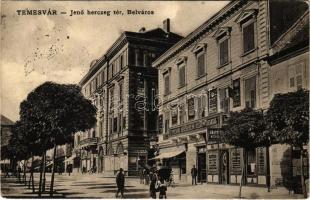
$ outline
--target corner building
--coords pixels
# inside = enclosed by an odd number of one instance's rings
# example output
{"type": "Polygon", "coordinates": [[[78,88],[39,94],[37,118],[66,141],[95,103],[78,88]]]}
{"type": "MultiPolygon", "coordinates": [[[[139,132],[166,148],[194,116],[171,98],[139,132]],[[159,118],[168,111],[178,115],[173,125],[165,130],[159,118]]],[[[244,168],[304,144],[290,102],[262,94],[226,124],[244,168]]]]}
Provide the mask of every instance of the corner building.
{"type": "Polygon", "coordinates": [[[152,67],[151,63],[169,48],[183,38],[175,33],[170,32],[170,20],[166,19],[163,24],[164,28],[158,28],[148,31],[143,28],[138,32],[123,32],[120,36],[101,58],[92,62],[88,73],[84,76],[80,82],[83,93],[87,98],[91,99],[98,109],[97,116],[97,126],[86,132],[75,134],[75,147],[74,151],[77,158],[74,167],[78,171],[88,171],[91,169],[100,173],[113,174],[121,167],[130,175],[136,175],[140,164],[146,164],[148,159],[148,151],[150,148],[150,143],[157,140],[157,120],[158,112],[155,108],[154,100],[158,91],[157,69],[152,67]]]}
{"type": "MultiPolygon", "coordinates": [[[[290,27],[306,9],[302,2],[290,2],[289,8],[296,8],[294,16],[289,16],[287,23],[279,23],[280,17],[270,20],[270,11],[278,10],[277,3],[281,5],[281,1],[232,1],[212,17],[175,45],[153,62],[153,66],[159,70],[159,96],[161,100],[161,105],[159,109],[159,155],[155,158],[159,164],[172,167],[176,181],[191,182],[191,168],[196,165],[198,172],[198,181],[203,182],[225,184],[239,184],[241,179],[241,167],[244,159],[247,159],[246,172],[246,180],[248,185],[265,185],[267,178],[267,169],[270,165],[266,155],[266,148],[253,148],[248,154],[247,158],[243,157],[242,148],[237,148],[223,143],[218,139],[218,135],[230,111],[239,111],[247,107],[260,110],[266,110],[273,95],[276,91],[271,91],[271,71],[270,64],[267,60],[271,54],[272,45],[270,37],[274,43],[290,27]],[[275,32],[270,30],[274,25],[278,25],[275,32]]],[[[271,168],[271,176],[279,176],[278,180],[282,181],[281,174],[277,174],[280,170],[280,165],[275,163],[271,168]]],[[[274,177],[271,184],[277,184],[274,177]]],[[[276,155],[281,159],[283,154],[276,155]]]]}

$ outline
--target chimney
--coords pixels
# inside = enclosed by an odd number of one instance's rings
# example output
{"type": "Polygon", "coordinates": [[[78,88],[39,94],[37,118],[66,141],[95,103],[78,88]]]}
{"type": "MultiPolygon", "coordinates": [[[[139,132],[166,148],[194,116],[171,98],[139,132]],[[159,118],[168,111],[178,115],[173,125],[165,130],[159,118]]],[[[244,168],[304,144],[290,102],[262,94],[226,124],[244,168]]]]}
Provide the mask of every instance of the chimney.
{"type": "Polygon", "coordinates": [[[165,32],[169,33],[170,31],[170,20],[168,17],[167,19],[163,21],[163,28],[165,32]]]}
{"type": "Polygon", "coordinates": [[[146,31],[145,27],[142,27],[139,31],[139,33],[144,33],[146,31]]]}

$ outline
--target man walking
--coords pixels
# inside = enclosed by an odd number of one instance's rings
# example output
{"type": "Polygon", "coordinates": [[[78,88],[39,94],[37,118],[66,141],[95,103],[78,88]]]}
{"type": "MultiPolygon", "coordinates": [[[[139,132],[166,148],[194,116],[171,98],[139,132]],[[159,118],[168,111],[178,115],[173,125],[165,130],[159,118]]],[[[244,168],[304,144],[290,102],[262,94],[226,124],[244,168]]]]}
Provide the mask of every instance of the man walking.
{"type": "Polygon", "coordinates": [[[195,185],[193,184],[197,185],[197,179],[196,181],[197,176],[197,172],[198,173],[196,168],[194,164],[192,170],[191,168],[192,181],[192,185],[195,185]]]}
{"type": "Polygon", "coordinates": [[[118,188],[116,194],[116,198],[117,198],[120,191],[121,194],[121,198],[124,198],[124,190],[125,180],[125,176],[123,172],[123,170],[124,169],[120,168],[119,172],[116,177],[116,181],[117,187],[118,188]]]}

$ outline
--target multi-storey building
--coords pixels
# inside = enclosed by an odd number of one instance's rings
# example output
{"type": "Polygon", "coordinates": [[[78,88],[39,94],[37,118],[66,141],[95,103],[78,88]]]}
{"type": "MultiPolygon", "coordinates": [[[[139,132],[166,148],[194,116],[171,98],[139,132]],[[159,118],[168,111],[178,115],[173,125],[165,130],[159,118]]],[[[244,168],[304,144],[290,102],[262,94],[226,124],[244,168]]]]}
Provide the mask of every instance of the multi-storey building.
{"type": "MultiPolygon", "coordinates": [[[[271,78],[271,72],[278,70],[287,70],[282,64],[271,68],[268,59],[270,55],[272,46],[308,8],[304,2],[294,1],[283,2],[275,0],[268,1],[233,1],[158,58],[153,64],[159,71],[159,96],[162,102],[159,111],[159,154],[156,158],[161,164],[171,166],[176,176],[180,181],[191,181],[191,169],[195,164],[198,168],[198,181],[205,182],[227,184],[239,183],[241,179],[241,167],[243,160],[247,159],[246,174],[247,184],[266,184],[267,168],[266,148],[253,148],[248,154],[246,158],[243,157],[243,149],[234,147],[221,142],[218,135],[228,116],[229,111],[239,111],[246,107],[264,110],[268,108],[273,92],[271,84],[275,80],[271,78]],[[281,12],[288,11],[279,15],[279,5],[282,5],[281,12]],[[278,16],[287,16],[285,22],[278,16]],[[270,15],[274,15],[271,20],[270,15]]],[[[280,163],[272,163],[271,177],[280,169],[280,163]]],[[[280,147],[275,147],[268,150],[271,152],[280,147]]],[[[277,72],[272,76],[282,76],[277,72]]],[[[308,57],[308,52],[303,58],[308,57]]],[[[273,185],[276,179],[272,179],[273,185]]],[[[309,64],[306,60],[304,65],[309,64]]]]}
{"type": "Polygon", "coordinates": [[[150,147],[150,142],[156,141],[157,131],[157,111],[154,99],[158,89],[157,70],[151,66],[151,63],[170,47],[183,38],[175,33],[170,32],[170,19],[164,20],[164,29],[158,28],[147,31],[143,28],[138,32],[123,32],[120,36],[101,58],[92,62],[89,71],[81,80],[82,91],[87,98],[91,99],[98,109],[97,121],[97,126],[87,132],[75,134],[75,152],[77,157],[74,162],[74,168],[87,170],[91,169],[95,169],[95,171],[108,173],[117,170],[121,167],[130,175],[137,173],[139,164],[147,162],[147,151],[150,147]]]}

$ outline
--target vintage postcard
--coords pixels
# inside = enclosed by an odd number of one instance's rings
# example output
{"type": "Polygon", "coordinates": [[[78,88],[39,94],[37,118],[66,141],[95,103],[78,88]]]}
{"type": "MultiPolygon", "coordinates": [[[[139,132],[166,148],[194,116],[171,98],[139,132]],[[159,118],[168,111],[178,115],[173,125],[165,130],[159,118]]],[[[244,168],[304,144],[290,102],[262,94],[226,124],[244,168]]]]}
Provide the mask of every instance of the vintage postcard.
{"type": "Polygon", "coordinates": [[[117,198],[140,199],[158,198],[183,199],[276,199],[307,198],[309,190],[309,2],[302,0],[178,1],[71,1],[53,0],[41,1],[3,0],[1,4],[1,91],[1,197],[6,198],[62,198],[113,199],[117,198]]]}

